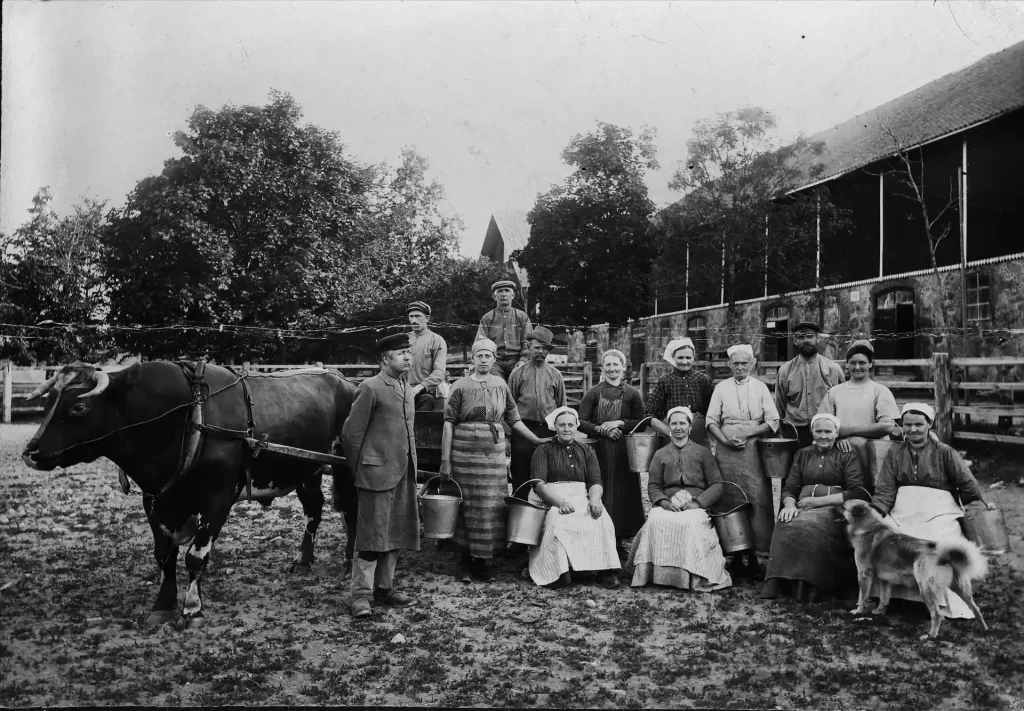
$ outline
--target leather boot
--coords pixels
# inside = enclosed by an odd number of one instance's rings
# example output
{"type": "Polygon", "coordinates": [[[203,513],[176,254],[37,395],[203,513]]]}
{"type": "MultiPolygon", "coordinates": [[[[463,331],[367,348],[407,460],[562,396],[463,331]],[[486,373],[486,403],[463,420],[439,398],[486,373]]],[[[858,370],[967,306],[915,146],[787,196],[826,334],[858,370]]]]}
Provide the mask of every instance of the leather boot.
{"type": "Polygon", "coordinates": [[[778,583],[776,578],[769,578],[764,584],[761,589],[759,596],[762,599],[775,599],[778,595],[778,583]]]}
{"type": "Polygon", "coordinates": [[[370,598],[373,592],[374,584],[374,577],[378,561],[367,561],[357,557],[352,562],[351,588],[352,598],[350,609],[353,617],[365,617],[371,614],[370,598]]]}

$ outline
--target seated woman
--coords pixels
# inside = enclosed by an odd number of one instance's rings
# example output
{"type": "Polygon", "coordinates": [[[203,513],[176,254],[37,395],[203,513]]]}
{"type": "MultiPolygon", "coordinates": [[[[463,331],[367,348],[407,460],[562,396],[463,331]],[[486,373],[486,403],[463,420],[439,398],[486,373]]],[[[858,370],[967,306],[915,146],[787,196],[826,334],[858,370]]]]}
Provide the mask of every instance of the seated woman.
{"type": "Polygon", "coordinates": [[[537,585],[550,585],[560,580],[567,584],[570,580],[569,571],[584,572],[600,572],[599,583],[608,590],[619,586],[617,571],[621,566],[616,550],[614,525],[602,503],[601,473],[596,455],[591,447],[575,440],[579,421],[577,413],[569,407],[562,406],[545,417],[548,427],[556,432],[555,438],[542,444],[535,450],[531,462],[531,477],[541,480],[530,494],[531,503],[551,505],[545,519],[542,538],[539,545],[531,547],[528,568],[530,576],[537,585]]]}
{"type": "Polygon", "coordinates": [[[656,452],[649,470],[649,497],[653,505],[646,523],[633,541],[627,566],[633,565],[632,587],[652,583],[702,591],[711,591],[731,586],[732,580],[725,568],[726,563],[717,534],[705,509],[715,503],[721,495],[724,487],[717,463],[708,449],[690,440],[689,435],[693,416],[687,407],[676,407],[669,411],[666,419],[671,435],[670,443],[656,452]]]}
{"type": "Polygon", "coordinates": [[[856,571],[850,551],[844,523],[833,508],[850,498],[868,499],[858,457],[854,451],[841,451],[835,444],[841,425],[840,420],[832,415],[820,413],[813,417],[810,426],[814,444],[797,452],[783,488],[784,505],[773,533],[765,583],[761,591],[761,598],[776,598],[780,580],[797,582],[794,597],[815,601],[819,591],[831,592],[856,579],[856,571]]]}
{"type": "MultiPolygon", "coordinates": [[[[876,493],[872,503],[880,512],[897,525],[902,533],[931,540],[964,539],[958,520],[963,516],[962,504],[981,501],[978,483],[956,451],[947,445],[933,440],[929,436],[934,419],[934,408],[922,403],[907,403],[902,409],[902,423],[906,440],[891,449],[882,464],[876,484],[876,493]],[[954,498],[953,491],[958,493],[960,503],[954,498]]],[[[959,596],[949,590],[946,605],[939,606],[943,617],[973,619],[973,614],[959,596]]],[[[892,597],[921,601],[916,588],[892,586],[892,597]]],[[[878,590],[873,588],[872,595],[878,597],[878,590]]]]}
{"type": "Polygon", "coordinates": [[[889,436],[898,430],[896,422],[900,415],[894,396],[889,388],[870,379],[874,356],[874,348],[868,340],[857,340],[851,344],[846,353],[846,363],[850,373],[850,380],[832,387],[819,406],[818,411],[836,416],[842,422],[837,447],[842,451],[857,451],[867,487],[871,488],[889,444],[875,444],[872,440],[888,440],[889,436]]]}

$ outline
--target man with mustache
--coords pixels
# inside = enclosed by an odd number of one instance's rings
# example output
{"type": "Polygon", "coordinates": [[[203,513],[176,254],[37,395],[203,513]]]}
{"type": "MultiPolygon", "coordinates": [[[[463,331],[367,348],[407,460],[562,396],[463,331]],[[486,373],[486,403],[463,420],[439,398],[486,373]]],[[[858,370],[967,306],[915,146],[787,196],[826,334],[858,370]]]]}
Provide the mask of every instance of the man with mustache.
{"type": "Polygon", "coordinates": [[[797,356],[780,367],[776,380],[775,399],[776,408],[781,416],[796,427],[801,448],[811,446],[813,441],[810,429],[810,421],[817,412],[820,404],[831,387],[845,381],[842,368],[834,362],[818,353],[817,340],[821,329],[816,323],[804,321],[797,324],[793,333],[793,340],[798,352],[797,356]]]}
{"type": "Polygon", "coordinates": [[[497,345],[496,361],[492,367],[491,373],[507,380],[512,371],[526,364],[530,357],[530,348],[527,338],[534,329],[526,312],[512,306],[516,283],[510,280],[499,280],[492,285],[492,294],[495,298],[496,308],[486,313],[481,319],[475,340],[488,339],[497,345]]]}

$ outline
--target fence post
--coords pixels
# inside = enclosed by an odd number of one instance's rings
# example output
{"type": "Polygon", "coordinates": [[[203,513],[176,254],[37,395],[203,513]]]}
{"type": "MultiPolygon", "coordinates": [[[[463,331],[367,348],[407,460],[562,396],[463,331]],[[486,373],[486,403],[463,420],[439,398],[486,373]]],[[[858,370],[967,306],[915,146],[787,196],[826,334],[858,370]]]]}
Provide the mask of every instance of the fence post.
{"type": "Polygon", "coordinates": [[[934,393],[935,421],[934,426],[937,435],[942,443],[950,444],[952,440],[952,409],[950,387],[950,359],[948,353],[933,353],[932,358],[932,364],[934,393]]]}
{"type": "Polygon", "coordinates": [[[584,363],[583,370],[583,392],[581,396],[586,394],[592,388],[593,372],[592,364],[588,361],[584,363]]]}
{"type": "Polygon", "coordinates": [[[12,381],[13,373],[12,363],[8,360],[3,367],[3,423],[8,424],[12,423],[12,405],[13,385],[12,381]]]}
{"type": "Polygon", "coordinates": [[[245,360],[243,360],[242,364],[242,368],[243,372],[248,372],[250,368],[250,362],[245,360]]]}
{"type": "Polygon", "coordinates": [[[639,388],[642,398],[647,398],[647,392],[646,388],[648,377],[648,364],[645,362],[640,364],[640,377],[639,388]]]}

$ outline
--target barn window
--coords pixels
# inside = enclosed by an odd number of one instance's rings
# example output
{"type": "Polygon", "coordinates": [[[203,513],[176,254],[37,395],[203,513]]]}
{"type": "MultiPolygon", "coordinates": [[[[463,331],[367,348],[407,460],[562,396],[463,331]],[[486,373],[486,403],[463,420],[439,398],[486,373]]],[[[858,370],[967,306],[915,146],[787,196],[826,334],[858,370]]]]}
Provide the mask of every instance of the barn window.
{"type": "Polygon", "coordinates": [[[790,311],[787,305],[777,305],[765,310],[762,356],[764,361],[784,361],[789,359],[789,325],[790,311]]]}
{"type": "Polygon", "coordinates": [[[972,273],[967,276],[967,318],[969,322],[984,324],[990,321],[991,315],[990,283],[988,274],[972,273]]]}
{"type": "Polygon", "coordinates": [[[913,289],[897,288],[877,295],[875,300],[874,328],[873,333],[876,340],[876,358],[885,359],[914,359],[916,322],[914,295],[913,289]]]}
{"type": "Polygon", "coordinates": [[[686,334],[694,343],[696,352],[694,356],[699,357],[707,352],[709,341],[707,333],[707,321],[705,317],[699,316],[688,318],[687,325],[686,334]]]}

